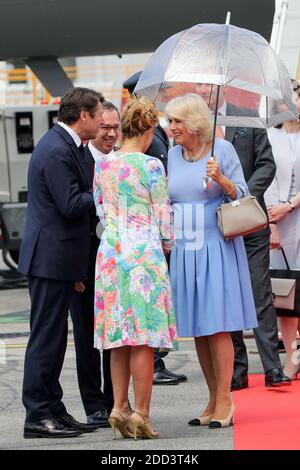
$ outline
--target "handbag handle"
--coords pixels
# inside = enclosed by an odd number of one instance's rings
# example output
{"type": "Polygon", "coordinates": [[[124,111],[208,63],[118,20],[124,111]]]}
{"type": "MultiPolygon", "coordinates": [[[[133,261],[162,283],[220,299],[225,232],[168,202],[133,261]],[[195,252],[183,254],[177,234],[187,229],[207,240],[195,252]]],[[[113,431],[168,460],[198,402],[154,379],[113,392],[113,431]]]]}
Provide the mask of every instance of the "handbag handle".
{"type": "Polygon", "coordinates": [[[288,271],[289,271],[291,270],[288,262],[283,248],[281,246],[281,250],[286,266],[288,271]]]}
{"type": "MultiPolygon", "coordinates": [[[[242,194],[242,198],[245,197],[245,192],[243,190],[238,184],[234,183],[237,189],[241,189],[240,190],[242,194]]],[[[222,203],[226,202],[225,201],[227,196],[224,192],[223,190],[223,194],[222,203]]],[[[250,196],[250,193],[249,194],[250,196]]]]}

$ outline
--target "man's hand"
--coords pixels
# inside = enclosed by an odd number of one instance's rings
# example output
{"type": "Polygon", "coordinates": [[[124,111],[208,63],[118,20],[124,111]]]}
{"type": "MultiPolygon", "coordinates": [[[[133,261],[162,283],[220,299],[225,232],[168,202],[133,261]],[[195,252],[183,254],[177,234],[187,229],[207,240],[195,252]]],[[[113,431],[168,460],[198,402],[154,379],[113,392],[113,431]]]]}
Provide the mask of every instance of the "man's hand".
{"type": "Polygon", "coordinates": [[[85,291],[85,287],[84,283],[80,281],[81,282],[75,282],[75,287],[74,287],[77,292],[82,293],[85,291]]]}

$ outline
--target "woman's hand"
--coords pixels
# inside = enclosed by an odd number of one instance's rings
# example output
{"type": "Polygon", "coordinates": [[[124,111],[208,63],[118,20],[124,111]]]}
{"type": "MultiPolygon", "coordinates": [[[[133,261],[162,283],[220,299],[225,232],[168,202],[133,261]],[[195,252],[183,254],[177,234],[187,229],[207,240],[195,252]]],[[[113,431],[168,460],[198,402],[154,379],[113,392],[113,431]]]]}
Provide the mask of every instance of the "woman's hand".
{"type": "Polygon", "coordinates": [[[206,175],[212,179],[213,181],[217,182],[221,180],[223,175],[220,169],[219,163],[216,160],[214,156],[213,160],[211,157],[207,162],[206,167],[206,175]]]}
{"type": "Polygon", "coordinates": [[[85,287],[84,283],[80,281],[81,282],[75,282],[75,287],[74,287],[77,292],[82,293],[85,291],[85,287]]]}
{"type": "Polygon", "coordinates": [[[281,249],[281,243],[279,231],[277,225],[273,224],[270,224],[271,233],[270,238],[270,248],[271,250],[275,249],[277,250],[281,249]]]}
{"type": "Polygon", "coordinates": [[[229,196],[232,200],[236,200],[237,194],[236,185],[226,177],[225,177],[221,171],[219,164],[215,158],[216,157],[209,159],[206,165],[206,175],[209,177],[219,185],[223,190],[225,195],[229,196]]]}
{"type": "Polygon", "coordinates": [[[290,205],[287,203],[284,203],[275,205],[268,207],[268,214],[270,222],[277,222],[282,220],[290,211],[290,205]]]}

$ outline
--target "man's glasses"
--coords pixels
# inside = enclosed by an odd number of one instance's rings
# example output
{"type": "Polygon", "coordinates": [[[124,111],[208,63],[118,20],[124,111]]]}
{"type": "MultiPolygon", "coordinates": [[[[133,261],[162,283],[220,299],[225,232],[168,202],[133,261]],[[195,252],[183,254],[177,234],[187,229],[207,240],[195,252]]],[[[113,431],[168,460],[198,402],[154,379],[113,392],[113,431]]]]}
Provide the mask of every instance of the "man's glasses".
{"type": "Polygon", "coordinates": [[[109,133],[112,129],[114,132],[118,132],[120,129],[120,125],[111,126],[105,125],[101,125],[100,127],[101,131],[105,133],[109,133]]]}

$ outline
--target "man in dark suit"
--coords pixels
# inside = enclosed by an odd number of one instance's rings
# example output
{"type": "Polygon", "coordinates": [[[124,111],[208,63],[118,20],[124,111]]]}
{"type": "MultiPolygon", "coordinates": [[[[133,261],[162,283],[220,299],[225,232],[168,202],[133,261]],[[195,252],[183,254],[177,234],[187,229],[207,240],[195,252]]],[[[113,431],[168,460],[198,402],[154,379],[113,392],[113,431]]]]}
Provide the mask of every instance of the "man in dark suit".
{"type": "Polygon", "coordinates": [[[101,121],[103,96],[97,92],[84,88],[73,88],[62,98],[58,114],[58,123],[44,135],[37,145],[30,160],[28,175],[28,199],[27,218],[20,252],[19,271],[28,276],[30,296],[31,300],[30,335],[25,357],[23,391],[23,403],[26,409],[26,417],[24,431],[24,438],[53,437],[72,437],[96,428],[78,422],[67,412],[62,400],[63,393],[59,380],[66,350],[68,326],[67,320],[75,283],[84,280],[87,276],[90,248],[90,211],[94,204],[90,178],[83,160],[84,156],[82,142],[96,137],[101,121]]]}
{"type": "MultiPolygon", "coordinates": [[[[153,385],[176,385],[180,382],[188,381],[186,375],[173,373],[166,368],[163,359],[169,352],[164,352],[154,351],[154,368],[153,385]]],[[[145,153],[148,155],[155,157],[161,160],[167,174],[167,165],[168,151],[170,146],[168,137],[162,126],[158,124],[155,129],[153,139],[151,144],[145,153]]],[[[142,72],[140,71],[131,76],[123,83],[123,87],[128,90],[130,94],[132,94],[142,72]]],[[[169,256],[168,254],[167,259],[169,265],[169,256]]]]}
{"type": "MultiPolygon", "coordinates": [[[[87,279],[83,282],[84,290],[75,293],[72,299],[71,310],[76,353],[76,359],[78,382],[81,396],[86,415],[88,424],[94,424],[100,427],[109,427],[108,416],[113,406],[113,393],[110,370],[110,350],[104,350],[102,357],[102,366],[104,383],[103,392],[101,388],[101,356],[99,350],[94,347],[94,297],[95,275],[95,266],[99,241],[99,219],[94,205],[90,212],[91,232],[91,245],[87,279]]],[[[112,103],[104,101],[102,104],[103,110],[100,128],[96,138],[85,147],[85,161],[89,177],[90,187],[93,181],[95,161],[111,152],[121,137],[120,126],[120,118],[118,110],[112,103]]]]}
{"type": "MultiPolygon", "coordinates": [[[[247,254],[258,323],[258,327],[254,329],[254,333],[256,342],[265,373],[265,386],[273,386],[290,385],[290,380],[283,373],[278,352],[278,335],[276,313],[273,305],[271,284],[269,272],[269,254],[270,232],[269,227],[244,238],[245,246],[247,254]]],[[[265,129],[250,128],[226,127],[224,138],[232,143],[240,159],[244,174],[250,193],[255,196],[266,213],[267,212],[263,196],[275,176],[276,166],[265,129]]],[[[248,358],[242,330],[232,333],[235,354],[234,371],[231,386],[232,391],[248,387],[248,358]]],[[[226,104],[225,97],[221,91],[219,105],[219,114],[241,116],[245,115],[245,110],[226,104]]],[[[211,101],[211,107],[215,110],[215,92],[211,93],[211,85],[202,85],[197,86],[197,91],[207,102],[211,101]]]]}

